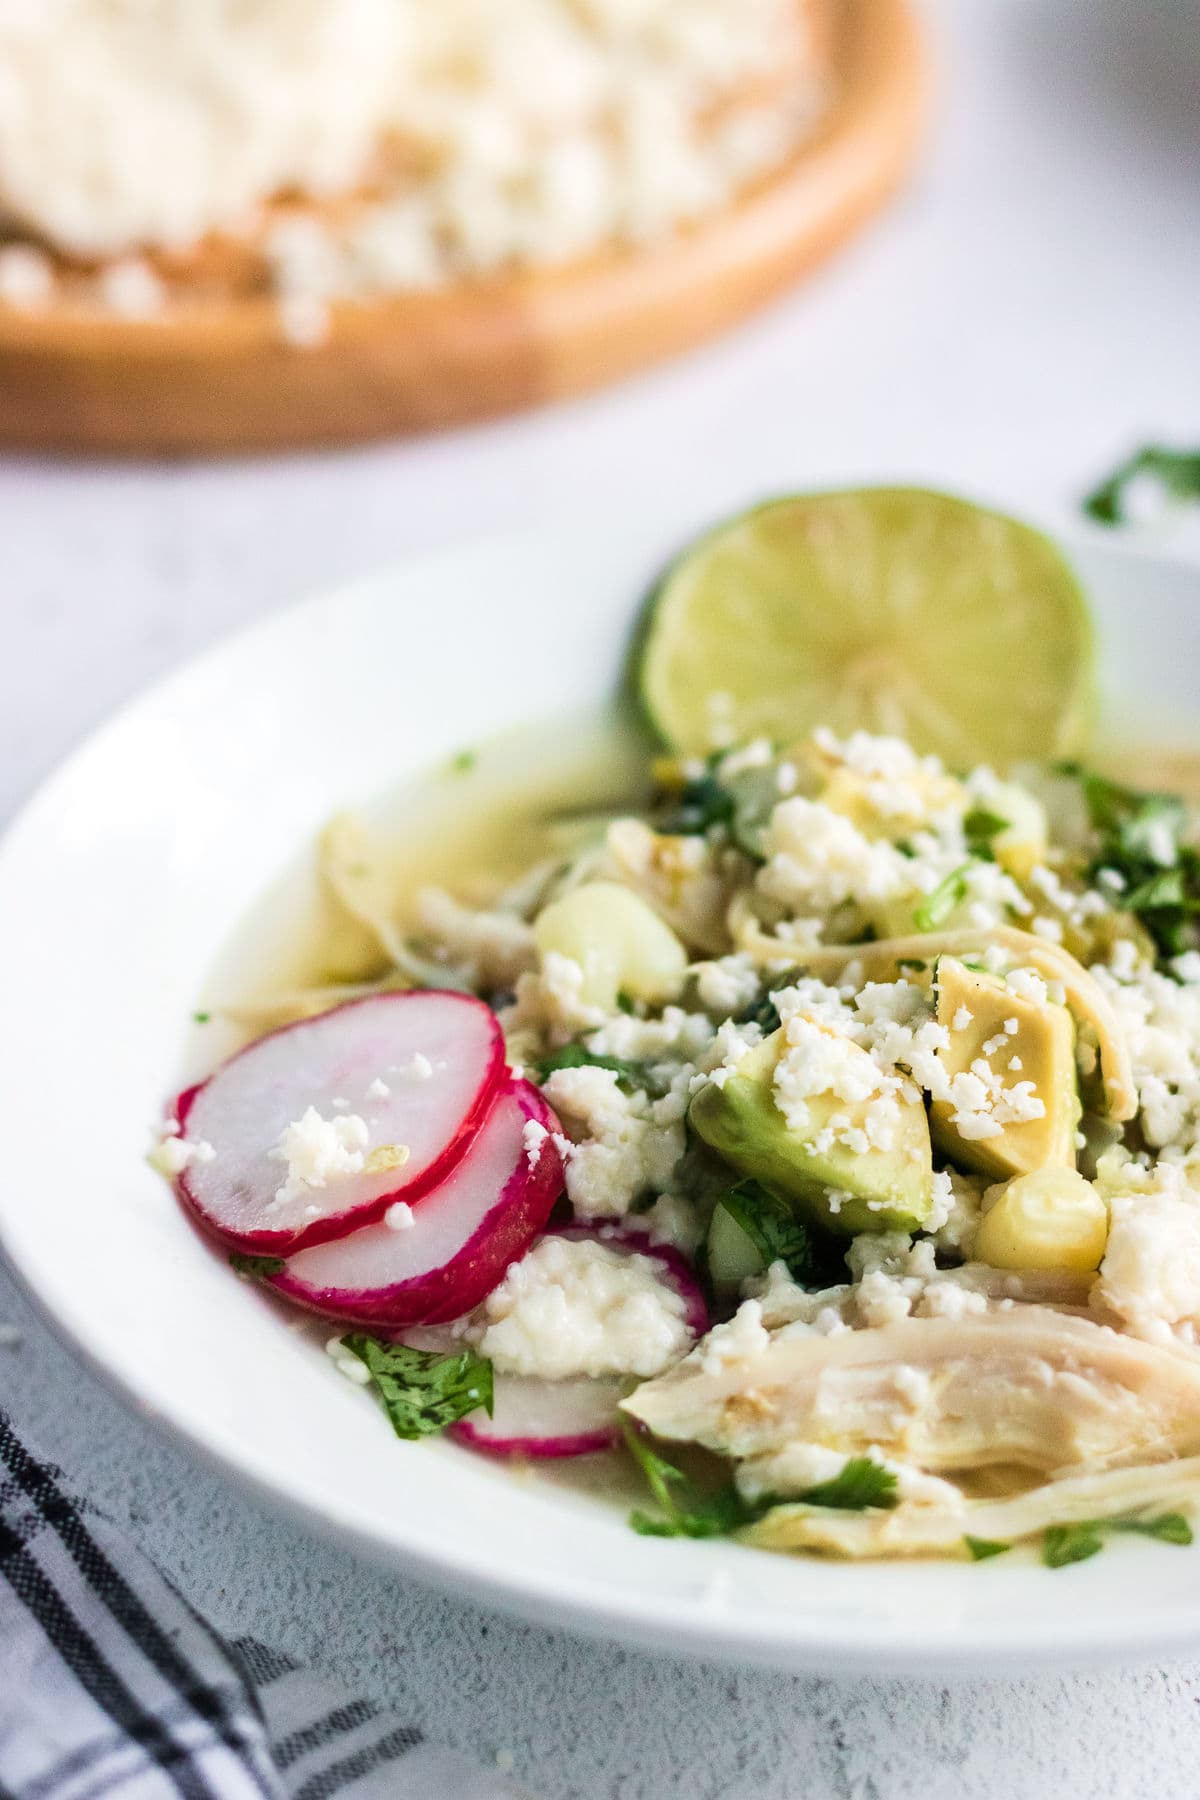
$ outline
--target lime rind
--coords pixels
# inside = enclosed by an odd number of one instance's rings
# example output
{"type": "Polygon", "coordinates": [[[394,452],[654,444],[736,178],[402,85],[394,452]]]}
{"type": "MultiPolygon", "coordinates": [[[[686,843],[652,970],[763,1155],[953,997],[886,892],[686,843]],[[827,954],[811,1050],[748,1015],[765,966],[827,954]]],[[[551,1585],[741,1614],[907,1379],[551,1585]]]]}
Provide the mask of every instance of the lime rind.
{"type": "Polygon", "coordinates": [[[676,559],[652,593],[634,643],[636,685],[643,712],[657,735],[677,750],[696,754],[760,733],[786,742],[822,723],[844,733],[858,726],[902,735],[954,765],[1067,755],[1083,742],[1092,718],[1095,645],[1086,599],[1061,549],[1033,527],[960,498],[919,488],[837,490],[767,501],[710,530],[676,559]]]}

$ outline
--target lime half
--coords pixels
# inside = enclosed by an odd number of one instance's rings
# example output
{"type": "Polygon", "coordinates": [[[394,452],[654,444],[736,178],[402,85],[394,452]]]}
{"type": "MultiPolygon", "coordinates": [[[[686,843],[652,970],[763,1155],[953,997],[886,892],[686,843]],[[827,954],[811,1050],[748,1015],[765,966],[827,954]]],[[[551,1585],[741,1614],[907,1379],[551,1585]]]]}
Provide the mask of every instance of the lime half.
{"type": "Polygon", "coordinates": [[[652,599],[637,671],[642,702],[656,731],[677,750],[697,754],[759,734],[788,743],[823,723],[842,736],[857,728],[900,736],[956,767],[1063,755],[1078,748],[1090,722],[1094,659],[1093,636],[1085,598],[1066,559],[1048,537],[1022,523],[950,496],[922,490],[878,488],[796,496],[767,503],[718,527],[678,558],[652,599]]]}

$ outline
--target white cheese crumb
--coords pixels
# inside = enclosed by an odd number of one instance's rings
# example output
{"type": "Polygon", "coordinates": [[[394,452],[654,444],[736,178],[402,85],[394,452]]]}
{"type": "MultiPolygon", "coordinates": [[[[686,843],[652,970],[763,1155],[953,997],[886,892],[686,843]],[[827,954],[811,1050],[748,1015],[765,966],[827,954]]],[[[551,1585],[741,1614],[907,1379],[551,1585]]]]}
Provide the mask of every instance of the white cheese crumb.
{"type": "Polygon", "coordinates": [[[310,1105],[300,1119],[292,1122],[283,1131],[277,1144],[269,1153],[272,1159],[286,1164],[286,1180],[276,1192],[274,1205],[281,1206],[316,1189],[324,1189],[330,1182],[363,1172],[369,1135],[367,1124],[358,1114],[352,1114],[326,1119],[310,1105]]]}
{"type": "Polygon", "coordinates": [[[382,1079],[377,1077],[366,1090],[366,1098],[371,1099],[381,1099],[388,1098],[391,1093],[391,1089],[382,1079]]]}
{"type": "Polygon", "coordinates": [[[952,1018],[952,1030],[957,1032],[967,1029],[971,1024],[973,1016],[969,1008],[961,1004],[952,1018]]]}
{"type": "Polygon", "coordinates": [[[547,1128],[537,1121],[530,1119],[524,1125],[522,1134],[527,1163],[531,1170],[536,1169],[541,1157],[543,1147],[549,1135],[547,1128]]]}
{"type": "Polygon", "coordinates": [[[152,318],[163,310],[165,293],[161,282],[147,264],[137,259],[126,259],[110,265],[103,270],[98,279],[98,291],[105,306],[120,317],[131,320],[152,318]]]}
{"type": "Polygon", "coordinates": [[[411,1229],[414,1223],[414,1218],[411,1206],[403,1201],[395,1201],[384,1213],[383,1222],[388,1229],[395,1231],[401,1231],[411,1229]]]}
{"type": "Polygon", "coordinates": [[[684,1299],[664,1277],[662,1267],[653,1257],[615,1250],[594,1238],[574,1239],[550,1234],[513,1266],[483,1305],[485,1325],[479,1349],[500,1371],[552,1380],[620,1374],[648,1377],[662,1372],[685,1353],[692,1343],[684,1299]]]}
{"type": "Polygon", "coordinates": [[[53,266],[44,254],[30,246],[19,244],[0,248],[0,301],[19,311],[36,312],[48,306],[54,297],[55,277],[53,266]]]}
{"type": "Polygon", "coordinates": [[[743,1302],[731,1320],[712,1328],[695,1354],[705,1376],[721,1374],[729,1363],[747,1361],[765,1352],[770,1345],[770,1336],[763,1324],[763,1307],[759,1299],[750,1299],[743,1302]]]}
{"type": "Polygon", "coordinates": [[[206,1164],[214,1160],[216,1153],[214,1147],[206,1140],[192,1141],[183,1136],[171,1134],[162,1138],[150,1154],[150,1162],[162,1174],[173,1177],[182,1173],[194,1164],[206,1164]]]}

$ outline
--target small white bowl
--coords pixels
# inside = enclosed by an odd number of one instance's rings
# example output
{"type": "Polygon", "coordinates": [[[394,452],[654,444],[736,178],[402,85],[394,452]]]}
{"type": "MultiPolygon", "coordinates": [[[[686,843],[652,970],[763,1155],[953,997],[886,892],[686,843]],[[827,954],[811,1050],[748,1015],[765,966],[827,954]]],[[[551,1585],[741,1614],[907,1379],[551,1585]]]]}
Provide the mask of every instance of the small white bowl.
{"type": "MultiPolygon", "coordinates": [[[[539,1484],[447,1444],[397,1442],[373,1402],[202,1243],[144,1159],[152,1126],[177,1080],[200,987],[240,917],[331,812],[512,723],[594,707],[615,687],[638,596],[681,535],[662,523],[612,523],[453,551],[295,608],[191,663],[99,731],[40,792],[0,848],[0,1243],[42,1311],[82,1358],[140,1408],[262,1496],[413,1574],[544,1622],[651,1646],[797,1668],[977,1672],[1191,1649],[1200,1643],[1200,1552],[1122,1541],[1091,1562],[1055,1573],[1016,1556],[984,1564],[846,1565],[769,1556],[726,1543],[643,1540],[604,1502],[539,1484]]],[[[1193,672],[1200,668],[1200,572],[1088,539],[1076,553],[1101,623],[1109,720],[1152,722],[1163,736],[1200,738],[1193,672]]]]}

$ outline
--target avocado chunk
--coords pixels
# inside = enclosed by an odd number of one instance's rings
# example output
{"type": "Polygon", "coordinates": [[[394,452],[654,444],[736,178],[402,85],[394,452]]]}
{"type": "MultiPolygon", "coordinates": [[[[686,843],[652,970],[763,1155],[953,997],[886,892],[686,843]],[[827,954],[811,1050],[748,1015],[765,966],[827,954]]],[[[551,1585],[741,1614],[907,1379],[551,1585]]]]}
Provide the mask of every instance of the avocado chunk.
{"type": "MultiPolygon", "coordinates": [[[[775,1101],[775,1072],[787,1040],[780,1029],[747,1055],[721,1086],[707,1085],[693,1099],[688,1117],[694,1129],[726,1162],[795,1202],[798,1217],[842,1236],[918,1229],[932,1204],[932,1162],[930,1136],[924,1106],[916,1093],[897,1095],[898,1115],[890,1148],[853,1149],[841,1141],[825,1142],[828,1127],[863,1129],[872,1101],[848,1102],[831,1093],[807,1101],[809,1118],[803,1132],[792,1127],[775,1101]]],[[[850,1043],[845,1050],[864,1062],[868,1087],[876,1073],[865,1051],[850,1043]]]]}
{"type": "Polygon", "coordinates": [[[1044,1115],[1026,1120],[1003,1122],[993,1135],[974,1136],[954,1123],[957,1108],[945,1101],[934,1101],[929,1118],[934,1141],[952,1161],[987,1174],[1010,1178],[1048,1167],[1075,1169],[1075,1138],[1081,1113],[1076,1071],[1074,1019],[1065,1005],[1016,995],[1000,978],[945,955],[938,958],[935,974],[937,1020],[949,1033],[949,1044],[936,1053],[948,1077],[968,1073],[980,1060],[1007,1091],[1021,1083],[1031,1083],[1033,1095],[1044,1105],[1044,1115]]]}

